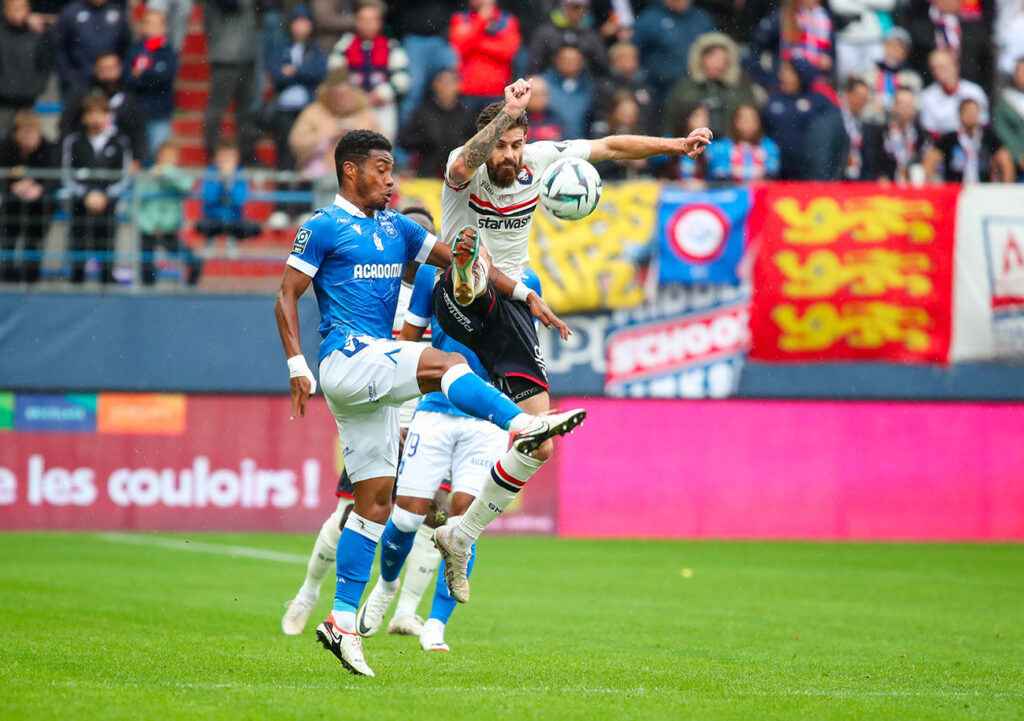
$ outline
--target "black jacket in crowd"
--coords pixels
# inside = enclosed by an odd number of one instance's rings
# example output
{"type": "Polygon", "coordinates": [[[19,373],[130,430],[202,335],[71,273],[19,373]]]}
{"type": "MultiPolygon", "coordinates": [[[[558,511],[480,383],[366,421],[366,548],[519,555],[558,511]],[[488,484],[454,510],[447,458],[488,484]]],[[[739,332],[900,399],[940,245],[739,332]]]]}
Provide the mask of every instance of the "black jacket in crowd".
{"type": "Polygon", "coordinates": [[[10,24],[0,15],[0,105],[23,108],[33,105],[36,99],[44,90],[48,79],[51,67],[44,36],[34,31],[26,25],[16,26],[10,24]]]}
{"type": "Polygon", "coordinates": [[[420,177],[443,178],[448,156],[452,149],[460,146],[476,133],[474,114],[460,103],[450,110],[443,110],[432,96],[426,99],[419,105],[406,125],[400,130],[397,144],[408,151],[420,155],[416,173],[420,177]]]}
{"type": "Polygon", "coordinates": [[[78,88],[70,93],[66,99],[60,121],[60,136],[64,138],[76,131],[82,130],[82,103],[89,94],[99,91],[108,96],[111,110],[114,116],[114,124],[119,132],[128,138],[133,157],[139,159],[147,157],[146,118],[141,105],[133,93],[122,86],[112,95],[107,94],[94,80],[89,85],[78,88]]]}
{"type": "MultiPolygon", "coordinates": [[[[62,166],[64,187],[78,203],[91,191],[99,191],[112,198],[118,196],[127,189],[131,181],[129,172],[133,157],[129,140],[115,128],[111,127],[104,134],[104,142],[99,151],[95,151],[85,130],[73,132],[64,139],[62,147],[62,166]],[[100,177],[95,177],[89,173],[95,170],[112,171],[100,177]]],[[[108,210],[113,212],[113,203],[108,210]]]]}
{"type": "MultiPolygon", "coordinates": [[[[56,144],[49,141],[44,138],[36,149],[27,155],[23,154],[19,146],[11,136],[0,141],[0,168],[12,168],[25,167],[29,169],[49,169],[54,170],[60,168],[59,157],[59,152],[56,144]]],[[[50,198],[60,185],[60,179],[55,176],[44,178],[35,178],[44,188],[44,193],[41,199],[50,198]]],[[[0,197],[5,201],[12,197],[10,189],[12,185],[23,177],[0,176],[0,197]]]]}

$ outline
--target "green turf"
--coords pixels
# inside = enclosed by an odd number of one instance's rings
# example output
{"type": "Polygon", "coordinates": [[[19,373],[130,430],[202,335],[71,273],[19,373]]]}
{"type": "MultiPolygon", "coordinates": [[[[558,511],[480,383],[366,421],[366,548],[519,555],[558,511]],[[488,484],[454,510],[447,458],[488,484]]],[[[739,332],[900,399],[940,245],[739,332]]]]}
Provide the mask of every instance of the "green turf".
{"type": "MultiPolygon", "coordinates": [[[[482,547],[470,604],[457,610],[447,634],[452,653],[423,654],[412,639],[380,636],[365,643],[377,679],[352,678],[313,640],[312,626],[303,637],[284,637],[278,628],[284,601],[292,596],[305,572],[301,564],[120,543],[96,535],[0,534],[0,719],[191,719],[204,718],[301,719],[772,719],[921,719],[1024,718],[1024,554],[1023,546],[594,542],[525,538],[487,538],[482,547]]],[[[313,537],[269,535],[189,536],[193,543],[233,544],[305,555],[313,537]]],[[[326,616],[334,588],[329,580],[313,620],[326,616]]]]}

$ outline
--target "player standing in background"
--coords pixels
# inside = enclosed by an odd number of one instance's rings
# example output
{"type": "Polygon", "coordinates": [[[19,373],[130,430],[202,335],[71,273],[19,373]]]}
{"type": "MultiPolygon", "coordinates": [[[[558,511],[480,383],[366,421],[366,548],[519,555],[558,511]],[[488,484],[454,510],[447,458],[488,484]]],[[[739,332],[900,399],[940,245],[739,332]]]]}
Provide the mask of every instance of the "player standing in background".
{"type": "MultiPolygon", "coordinates": [[[[355,627],[362,636],[369,637],[378,631],[399,587],[399,575],[414,540],[419,538],[430,503],[447,473],[452,478],[451,522],[456,522],[480,492],[488,476],[488,471],[509,447],[508,436],[492,425],[460,412],[441,393],[432,393],[420,400],[410,428],[398,475],[396,505],[383,533],[381,547],[380,577],[357,614],[355,627]]],[[[433,319],[433,290],[437,276],[434,268],[427,266],[418,271],[400,339],[417,341],[429,330],[433,347],[462,354],[480,378],[487,378],[487,373],[472,351],[445,334],[433,319]]],[[[423,627],[419,642],[424,650],[450,650],[444,640],[444,630],[456,603],[441,580],[429,619],[423,627]]],[[[524,281],[539,294],[540,286],[536,274],[530,271],[524,281]]]]}
{"type": "MultiPolygon", "coordinates": [[[[540,182],[547,167],[559,158],[570,157],[593,161],[641,159],[658,155],[684,155],[695,159],[711,142],[711,130],[699,127],[686,138],[615,135],[596,140],[545,141],[526,144],[528,125],[525,109],[530,99],[530,82],[520,79],[505,88],[505,101],[488,105],[477,117],[478,134],[449,155],[442,194],[442,238],[451,244],[459,239],[452,265],[434,291],[435,314],[443,331],[475,352],[494,383],[530,414],[542,414],[550,408],[546,372],[532,317],[542,299],[519,281],[508,299],[490,287],[479,289],[473,280],[481,275],[480,243],[488,250],[492,265],[511,278],[520,278],[529,263],[528,245],[532,215],[539,201],[540,182]]],[[[550,456],[554,446],[549,440],[529,454],[513,446],[492,469],[490,480],[459,522],[443,526],[435,532],[435,543],[445,559],[445,570],[451,592],[460,603],[469,598],[468,569],[473,545],[486,526],[510,504],[528,480],[550,456]]]]}
{"type": "MultiPolygon", "coordinates": [[[[553,436],[567,433],[586,417],[583,410],[541,417],[522,412],[510,399],[476,375],[461,355],[389,338],[401,280],[407,262],[426,263],[444,268],[451,264],[451,249],[402,215],[386,209],[394,188],[392,144],[381,134],[357,129],[342,137],[334,151],[340,191],[333,204],[317,210],[297,232],[275,303],[275,316],[289,367],[292,417],[303,415],[316,381],[301,352],[297,300],[312,282],[321,314],[319,361],[321,383],[328,406],[335,417],[347,468],[355,489],[353,509],[340,535],[337,550],[337,580],[334,610],[317,628],[317,638],[352,673],[372,676],[355,629],[355,614],[370,573],[378,541],[390,513],[398,451],[398,405],[422,394],[441,391],[462,411],[490,421],[516,435],[514,444],[527,454],[553,436]]],[[[567,337],[567,327],[542,303],[534,305],[542,322],[556,326],[567,337]]],[[[494,269],[488,277],[501,293],[511,294],[517,284],[494,269]]]]}

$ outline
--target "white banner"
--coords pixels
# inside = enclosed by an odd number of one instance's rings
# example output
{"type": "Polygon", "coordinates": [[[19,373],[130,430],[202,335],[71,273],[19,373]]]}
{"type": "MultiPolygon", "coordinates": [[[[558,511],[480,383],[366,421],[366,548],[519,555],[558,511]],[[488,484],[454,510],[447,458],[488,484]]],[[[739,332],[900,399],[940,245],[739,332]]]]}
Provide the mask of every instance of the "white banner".
{"type": "Polygon", "coordinates": [[[969,185],[964,187],[959,200],[956,233],[954,285],[954,319],[950,357],[953,362],[969,360],[1012,359],[1024,361],[1024,185],[969,185]]]}

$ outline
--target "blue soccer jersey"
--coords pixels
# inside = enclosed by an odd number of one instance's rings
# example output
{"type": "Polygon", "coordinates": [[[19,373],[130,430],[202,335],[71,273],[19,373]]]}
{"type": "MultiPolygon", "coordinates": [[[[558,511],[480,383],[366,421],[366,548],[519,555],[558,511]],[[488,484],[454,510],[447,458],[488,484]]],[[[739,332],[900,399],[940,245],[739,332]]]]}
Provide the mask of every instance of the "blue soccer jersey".
{"type": "Polygon", "coordinates": [[[390,210],[374,212],[373,217],[367,217],[353,205],[339,195],[333,205],[318,209],[297,233],[286,264],[311,277],[321,316],[319,331],[323,339],[319,352],[320,362],[333,351],[340,349],[354,336],[390,339],[404,268],[408,261],[423,263],[433,248],[436,238],[401,214],[390,210]]]}
{"type": "MultiPolygon", "coordinates": [[[[485,380],[490,381],[488,374],[473,351],[444,333],[433,314],[433,289],[437,276],[437,269],[431,266],[422,266],[416,274],[408,308],[405,314],[405,322],[417,327],[426,328],[429,324],[431,331],[431,344],[438,349],[448,352],[457,352],[464,356],[475,373],[485,380]]],[[[456,408],[442,392],[433,392],[423,396],[416,409],[458,416],[468,416],[456,408]]],[[[532,269],[527,269],[522,279],[525,284],[540,295],[541,289],[539,278],[532,269]]]]}

